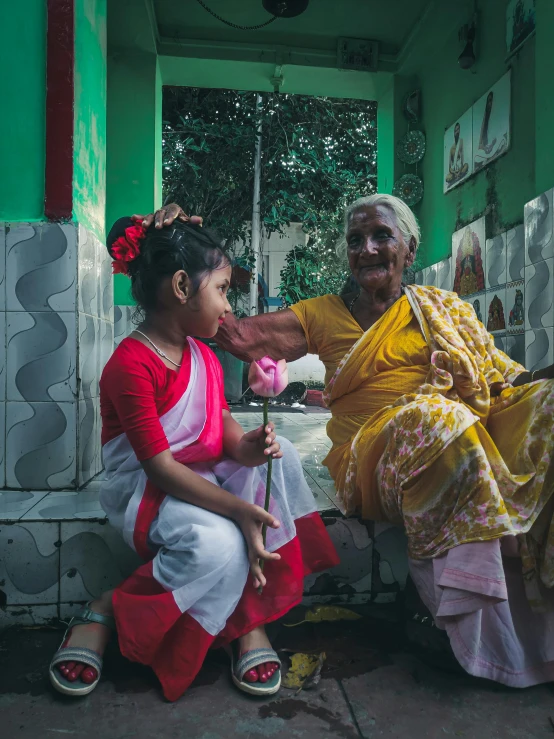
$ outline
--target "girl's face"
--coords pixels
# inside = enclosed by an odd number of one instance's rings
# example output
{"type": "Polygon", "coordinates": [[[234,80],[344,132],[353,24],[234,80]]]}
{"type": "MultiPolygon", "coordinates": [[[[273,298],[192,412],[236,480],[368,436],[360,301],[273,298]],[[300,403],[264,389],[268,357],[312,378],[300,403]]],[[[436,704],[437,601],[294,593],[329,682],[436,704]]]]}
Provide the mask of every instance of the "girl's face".
{"type": "MultiPolygon", "coordinates": [[[[190,292],[190,281],[186,277],[187,287],[185,294],[186,299],[181,308],[182,325],[187,334],[203,338],[209,338],[214,337],[227,314],[231,312],[231,307],[227,299],[227,293],[230,285],[231,275],[231,266],[229,265],[214,270],[205,277],[195,293],[190,297],[186,297],[190,292]]],[[[173,277],[175,279],[179,273],[173,277]]]]}

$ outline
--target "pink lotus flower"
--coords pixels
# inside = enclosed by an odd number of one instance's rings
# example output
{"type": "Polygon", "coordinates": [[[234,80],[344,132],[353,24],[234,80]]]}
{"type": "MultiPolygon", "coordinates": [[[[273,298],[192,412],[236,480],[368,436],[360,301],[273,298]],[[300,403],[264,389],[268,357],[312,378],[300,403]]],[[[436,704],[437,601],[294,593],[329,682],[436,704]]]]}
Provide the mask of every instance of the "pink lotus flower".
{"type": "MultiPolygon", "coordinates": [[[[263,429],[267,428],[268,422],[268,398],[278,396],[288,386],[288,371],[286,359],[276,361],[267,356],[257,361],[253,361],[250,367],[248,376],[249,384],[254,393],[264,398],[263,409],[263,429]]],[[[273,458],[269,456],[267,460],[267,472],[264,511],[269,511],[271,489],[272,467],[273,458]]],[[[264,549],[266,544],[267,525],[265,523],[262,528],[262,536],[264,549]]],[[[264,568],[264,560],[261,560],[260,565],[262,572],[264,568]]],[[[262,592],[261,584],[258,589],[258,594],[262,592]]]]}
{"type": "Polygon", "coordinates": [[[249,384],[254,393],[265,398],[274,397],[282,393],[288,384],[288,371],[286,359],[282,359],[276,362],[267,355],[260,360],[252,362],[248,375],[249,384]]]}

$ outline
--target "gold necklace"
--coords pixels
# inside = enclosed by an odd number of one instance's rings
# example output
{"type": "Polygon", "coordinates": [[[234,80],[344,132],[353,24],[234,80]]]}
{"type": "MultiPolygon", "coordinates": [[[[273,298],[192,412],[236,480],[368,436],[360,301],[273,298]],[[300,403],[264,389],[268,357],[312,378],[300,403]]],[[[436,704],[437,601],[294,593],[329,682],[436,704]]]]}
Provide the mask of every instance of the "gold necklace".
{"type": "Polygon", "coordinates": [[[173,360],[162,351],[146,334],[139,330],[135,328],[135,332],[143,336],[152,346],[159,355],[160,356],[170,362],[177,367],[181,367],[181,363],[178,363],[173,360]]]}

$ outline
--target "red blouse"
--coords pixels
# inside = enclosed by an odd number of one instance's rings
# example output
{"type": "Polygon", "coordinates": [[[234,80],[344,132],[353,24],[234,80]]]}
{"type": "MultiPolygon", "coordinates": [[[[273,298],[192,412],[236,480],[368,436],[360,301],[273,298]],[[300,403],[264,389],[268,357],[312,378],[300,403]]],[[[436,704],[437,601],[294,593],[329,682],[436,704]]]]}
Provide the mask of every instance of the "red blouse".
{"type": "MultiPolygon", "coordinates": [[[[159,418],[172,407],[185,391],[190,378],[191,364],[191,353],[188,344],[184,351],[181,366],[178,370],[169,369],[155,352],[138,340],[128,337],[121,342],[105,366],[100,382],[100,404],[102,423],[101,445],[125,433],[139,461],[147,460],[170,447],[159,418]]],[[[227,401],[222,397],[220,407],[228,409],[227,401]]]]}

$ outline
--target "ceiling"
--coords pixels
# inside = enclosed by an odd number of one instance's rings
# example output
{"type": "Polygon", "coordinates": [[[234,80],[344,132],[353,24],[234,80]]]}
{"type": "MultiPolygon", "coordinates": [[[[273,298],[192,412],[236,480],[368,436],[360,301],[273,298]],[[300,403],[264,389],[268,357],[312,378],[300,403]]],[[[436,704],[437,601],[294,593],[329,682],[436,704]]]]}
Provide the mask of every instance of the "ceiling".
{"type": "MultiPolygon", "coordinates": [[[[195,80],[205,71],[210,79],[198,85],[211,85],[211,64],[220,80],[225,71],[234,78],[256,73],[260,78],[251,82],[232,80],[221,81],[221,85],[246,89],[272,89],[269,80],[286,68],[287,89],[298,92],[304,87],[303,78],[317,72],[325,88],[324,74],[337,77],[337,86],[351,78],[360,87],[360,75],[376,88],[352,96],[363,97],[379,94],[378,86],[386,86],[386,78],[393,74],[414,75],[422,60],[431,61],[439,46],[471,16],[474,0],[325,0],[311,0],[306,11],[295,18],[277,19],[266,27],[255,30],[241,30],[230,27],[212,16],[195,0],[108,0],[108,45],[112,54],[120,50],[158,53],[163,68],[165,84],[192,84],[184,76],[191,67],[184,64],[185,60],[199,60],[193,69],[195,80]],[[344,71],[337,69],[337,41],[341,37],[379,41],[378,73],[344,71]]],[[[272,17],[262,7],[262,0],[202,0],[209,8],[230,22],[240,25],[260,25],[272,17]]]]}
{"type": "MultiPolygon", "coordinates": [[[[266,44],[277,44],[312,49],[336,50],[338,36],[379,40],[382,44],[382,51],[387,54],[398,53],[430,2],[429,0],[311,0],[306,11],[295,18],[278,19],[262,29],[250,31],[231,28],[212,16],[195,0],[154,0],[153,5],[161,38],[200,39],[214,41],[232,41],[240,43],[260,42],[266,44]]],[[[242,25],[256,25],[269,20],[272,16],[263,8],[261,0],[203,0],[212,10],[230,22],[242,25]]]]}

